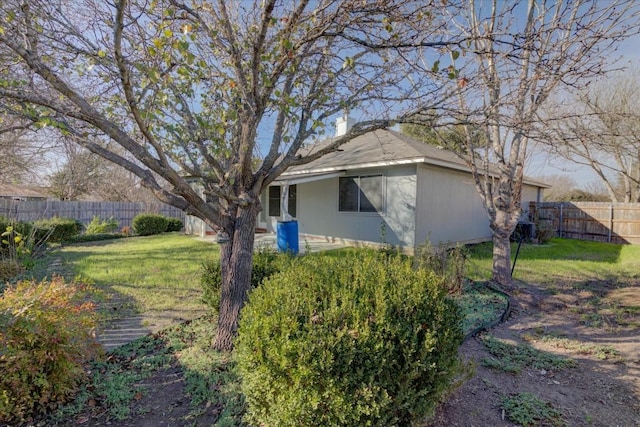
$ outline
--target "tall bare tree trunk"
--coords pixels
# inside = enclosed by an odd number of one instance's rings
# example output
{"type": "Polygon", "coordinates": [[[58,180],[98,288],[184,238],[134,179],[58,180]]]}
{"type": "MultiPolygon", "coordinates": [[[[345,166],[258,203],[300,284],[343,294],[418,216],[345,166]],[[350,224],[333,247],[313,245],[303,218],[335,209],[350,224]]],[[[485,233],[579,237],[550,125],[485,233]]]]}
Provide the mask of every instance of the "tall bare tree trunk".
{"type": "Polygon", "coordinates": [[[511,263],[511,245],[510,238],[517,225],[522,213],[520,203],[521,195],[522,171],[520,170],[514,174],[513,179],[502,179],[498,190],[499,194],[491,210],[494,215],[490,215],[493,245],[493,260],[492,279],[504,288],[508,289],[512,286],[511,263]]]}
{"type": "Polygon", "coordinates": [[[238,326],[239,314],[247,298],[247,294],[250,289],[254,242],[254,235],[259,207],[252,203],[244,208],[238,208],[233,227],[229,235],[229,241],[221,245],[221,260],[222,272],[221,303],[219,313],[217,333],[213,345],[215,349],[222,351],[231,351],[238,326]]]}
{"type": "Polygon", "coordinates": [[[510,235],[506,232],[493,232],[493,248],[492,279],[503,287],[508,288],[512,286],[511,265],[511,252],[510,235]]]}

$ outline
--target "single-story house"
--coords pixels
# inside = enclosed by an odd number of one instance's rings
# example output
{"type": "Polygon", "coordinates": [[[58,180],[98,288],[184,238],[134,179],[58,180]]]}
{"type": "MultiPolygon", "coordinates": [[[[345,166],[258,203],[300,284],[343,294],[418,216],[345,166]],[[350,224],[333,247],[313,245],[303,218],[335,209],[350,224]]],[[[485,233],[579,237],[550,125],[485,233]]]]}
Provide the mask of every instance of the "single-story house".
{"type": "MultiPolygon", "coordinates": [[[[373,245],[384,243],[400,246],[409,251],[427,240],[434,244],[454,242],[471,243],[491,240],[489,220],[467,165],[452,152],[420,142],[393,130],[379,130],[361,136],[341,146],[339,150],[305,165],[290,168],[268,187],[261,199],[263,209],[259,216],[258,228],[271,232],[276,232],[278,221],[297,219],[300,239],[320,239],[354,245],[373,245]]],[[[522,193],[522,208],[527,209],[531,201],[542,202],[545,184],[525,178],[522,193]]]]}
{"type": "Polygon", "coordinates": [[[0,183],[0,199],[3,199],[17,201],[39,201],[46,200],[50,198],[46,191],[46,189],[42,187],[27,185],[21,185],[4,183],[0,183]]]}

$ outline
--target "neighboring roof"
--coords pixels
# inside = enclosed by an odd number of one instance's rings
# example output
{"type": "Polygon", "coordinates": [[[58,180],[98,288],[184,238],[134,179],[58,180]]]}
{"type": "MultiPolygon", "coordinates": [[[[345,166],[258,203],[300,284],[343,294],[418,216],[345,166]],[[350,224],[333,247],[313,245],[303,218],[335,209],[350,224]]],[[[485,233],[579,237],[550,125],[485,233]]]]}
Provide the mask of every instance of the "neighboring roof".
{"type": "MultiPolygon", "coordinates": [[[[333,172],[407,164],[429,164],[462,171],[469,172],[469,168],[465,162],[453,152],[433,145],[420,142],[398,132],[390,130],[377,130],[356,138],[340,146],[338,151],[328,154],[307,164],[289,168],[278,180],[284,181],[293,179],[298,176],[317,175],[333,172]]],[[[303,155],[312,153],[332,142],[333,138],[307,147],[303,155]]],[[[538,187],[549,188],[547,184],[525,177],[524,182],[538,187]]]]}
{"type": "Polygon", "coordinates": [[[39,187],[23,185],[6,184],[0,183],[0,198],[41,198],[45,199],[49,196],[45,192],[45,190],[39,187]]]}

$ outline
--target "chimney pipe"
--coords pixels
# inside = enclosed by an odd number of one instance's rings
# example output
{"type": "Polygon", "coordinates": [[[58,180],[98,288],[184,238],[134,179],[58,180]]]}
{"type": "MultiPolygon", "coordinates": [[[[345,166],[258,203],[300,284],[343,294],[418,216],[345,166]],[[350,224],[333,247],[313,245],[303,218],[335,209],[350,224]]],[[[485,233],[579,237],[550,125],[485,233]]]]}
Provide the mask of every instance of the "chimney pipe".
{"type": "Polygon", "coordinates": [[[344,112],[342,116],[336,119],[336,128],[335,137],[339,137],[345,135],[351,128],[356,121],[348,115],[348,112],[344,112]]]}

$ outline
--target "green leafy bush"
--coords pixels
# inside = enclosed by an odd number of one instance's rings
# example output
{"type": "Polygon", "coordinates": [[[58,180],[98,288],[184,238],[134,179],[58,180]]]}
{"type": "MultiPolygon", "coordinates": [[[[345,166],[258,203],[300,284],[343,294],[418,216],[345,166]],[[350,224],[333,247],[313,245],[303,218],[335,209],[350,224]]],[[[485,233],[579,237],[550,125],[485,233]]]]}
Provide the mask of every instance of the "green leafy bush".
{"type": "MultiPolygon", "coordinates": [[[[291,255],[286,253],[279,253],[273,250],[264,248],[259,250],[254,254],[252,267],[251,282],[251,289],[255,288],[262,283],[263,280],[268,277],[284,268],[291,259],[291,255]]],[[[222,282],[220,258],[216,258],[208,261],[204,263],[202,268],[201,283],[203,291],[202,301],[210,307],[214,313],[218,313],[220,302],[221,286],[222,282]]]]}
{"type": "Polygon", "coordinates": [[[22,249],[27,250],[29,249],[27,239],[33,234],[33,225],[28,222],[22,222],[16,221],[0,216],[0,234],[4,234],[0,240],[0,258],[16,260],[18,253],[18,246],[22,246],[22,249]]]}
{"type": "Polygon", "coordinates": [[[139,235],[143,236],[159,234],[167,231],[168,223],[167,219],[165,216],[157,214],[140,214],[133,218],[132,226],[135,232],[139,235]]]}
{"type": "Polygon", "coordinates": [[[438,276],[423,269],[414,269],[410,259],[368,251],[358,251],[341,257],[306,256],[265,280],[261,286],[254,290],[242,311],[235,353],[238,372],[242,379],[242,389],[248,404],[247,421],[253,425],[274,426],[404,426],[413,424],[430,415],[460,369],[457,352],[462,341],[461,320],[458,308],[448,297],[438,276]]]}
{"type": "Polygon", "coordinates": [[[73,237],[79,235],[83,228],[83,224],[79,221],[71,218],[53,217],[49,219],[36,220],[33,224],[37,231],[36,236],[36,240],[41,241],[45,240],[49,242],[56,243],[64,242],[73,237]]]}
{"type": "MultiPolygon", "coordinates": [[[[38,229],[30,223],[24,222],[1,222],[1,225],[8,224],[4,228],[0,228],[0,260],[5,261],[6,266],[13,264],[18,265],[20,270],[24,268],[31,268],[34,264],[34,258],[45,245],[50,233],[43,234],[38,232],[38,229]]],[[[0,277],[5,277],[1,273],[0,277]]]]}
{"type": "Polygon", "coordinates": [[[444,278],[444,284],[448,291],[453,294],[460,294],[464,285],[466,269],[466,262],[468,258],[468,250],[462,245],[443,244],[434,246],[427,240],[416,248],[415,255],[415,266],[419,268],[425,268],[434,272],[444,278]]]}
{"type": "Polygon", "coordinates": [[[99,216],[94,216],[91,221],[87,226],[85,232],[86,235],[90,235],[112,233],[119,229],[119,221],[112,217],[106,220],[101,220],[99,216]]]}
{"type": "Polygon", "coordinates": [[[181,231],[183,227],[183,221],[178,218],[168,217],[166,217],[168,225],[166,231],[168,232],[172,232],[181,231]]]}
{"type": "Polygon", "coordinates": [[[23,281],[8,287],[0,297],[0,380],[0,423],[22,422],[33,413],[44,413],[68,399],[73,395],[80,380],[85,374],[83,365],[98,349],[93,333],[96,323],[94,305],[85,299],[90,289],[85,285],[77,283],[66,283],[58,276],[50,281],[23,281]]]}
{"type": "Polygon", "coordinates": [[[24,235],[28,234],[32,231],[33,225],[29,222],[19,221],[13,220],[3,216],[0,216],[0,230],[5,230],[10,226],[14,228],[18,232],[24,235]]]}

